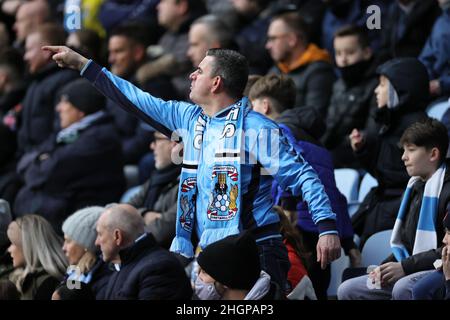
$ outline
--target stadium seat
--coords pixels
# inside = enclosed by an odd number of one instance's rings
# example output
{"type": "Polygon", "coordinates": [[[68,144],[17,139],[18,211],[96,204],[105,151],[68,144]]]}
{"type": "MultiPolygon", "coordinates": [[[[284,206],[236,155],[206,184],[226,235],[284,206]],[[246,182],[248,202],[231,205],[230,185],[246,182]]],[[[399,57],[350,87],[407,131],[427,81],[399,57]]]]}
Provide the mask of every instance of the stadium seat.
{"type": "Polygon", "coordinates": [[[387,230],[378,232],[369,237],[364,245],[361,253],[362,257],[362,265],[366,267],[370,265],[378,265],[391,254],[390,240],[392,232],[392,230],[387,230]]]}
{"type": "Polygon", "coordinates": [[[359,175],[358,171],[354,169],[348,168],[343,168],[339,169],[335,169],[334,172],[337,187],[341,193],[345,196],[349,205],[354,202],[358,200],[358,195],[359,175]]]}
{"type": "Polygon", "coordinates": [[[429,117],[434,118],[441,121],[444,114],[450,106],[450,99],[449,101],[445,101],[434,104],[428,107],[426,111],[429,117]]]}
{"type": "Polygon", "coordinates": [[[120,200],[120,203],[127,203],[133,196],[139,192],[141,186],[139,185],[140,186],[135,186],[127,190],[122,196],[120,200]]]}
{"type": "Polygon", "coordinates": [[[344,254],[344,250],[342,248],[341,250],[341,254],[340,258],[336,260],[331,263],[331,277],[329,286],[327,290],[327,293],[328,297],[332,298],[337,296],[337,290],[340,284],[341,284],[342,274],[345,269],[349,267],[350,267],[350,261],[349,257],[344,254]]]}

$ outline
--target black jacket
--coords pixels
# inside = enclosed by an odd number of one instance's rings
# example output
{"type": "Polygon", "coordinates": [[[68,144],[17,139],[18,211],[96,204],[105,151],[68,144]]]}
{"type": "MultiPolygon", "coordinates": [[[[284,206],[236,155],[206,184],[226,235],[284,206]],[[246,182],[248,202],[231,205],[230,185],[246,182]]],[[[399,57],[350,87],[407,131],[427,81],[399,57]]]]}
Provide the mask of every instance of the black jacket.
{"type": "Polygon", "coordinates": [[[182,299],[189,300],[192,295],[192,291],[190,283],[183,268],[173,254],[157,246],[155,239],[151,234],[147,234],[144,238],[135,243],[131,246],[120,251],[121,264],[120,271],[115,271],[111,276],[105,293],[104,299],[109,300],[161,300],[182,299]]]}
{"type": "Polygon", "coordinates": [[[366,141],[363,148],[355,153],[363,168],[378,180],[378,187],[371,190],[365,198],[358,210],[352,217],[352,223],[355,231],[360,237],[362,246],[369,236],[379,231],[393,228],[400,204],[402,195],[409,179],[407,172],[401,159],[402,151],[398,144],[405,129],[413,123],[425,118],[426,115],[424,111],[428,101],[428,75],[425,67],[414,58],[403,58],[389,61],[378,68],[377,73],[387,76],[399,96],[399,103],[395,108],[391,109],[384,107],[376,111],[375,116],[376,126],[367,130],[366,135],[366,141]]]}
{"type": "Polygon", "coordinates": [[[331,153],[333,158],[333,162],[336,168],[359,168],[359,164],[353,154],[348,136],[355,127],[359,130],[364,130],[372,120],[370,115],[376,110],[376,104],[374,90],[378,84],[378,79],[375,74],[373,66],[369,65],[363,78],[355,84],[352,85],[345,82],[343,78],[339,78],[334,84],[331,99],[326,118],[326,130],[321,140],[324,145],[331,153]]]}
{"type": "Polygon", "coordinates": [[[120,142],[113,125],[111,116],[105,114],[81,132],[77,140],[72,143],[58,143],[53,135],[42,144],[35,153],[27,154],[30,158],[30,162],[21,172],[25,183],[17,195],[14,205],[14,211],[17,217],[31,212],[44,216],[55,228],[56,232],[61,232],[62,222],[71,214],[81,208],[91,205],[103,205],[120,200],[125,184],[120,142]]]}
{"type": "Polygon", "coordinates": [[[55,131],[56,125],[55,107],[58,102],[59,96],[58,92],[63,86],[79,77],[75,71],[67,69],[60,69],[55,63],[51,63],[36,75],[28,88],[22,104],[22,111],[18,134],[18,141],[19,153],[22,154],[31,150],[36,147],[49,137],[51,133],[55,131]]]}

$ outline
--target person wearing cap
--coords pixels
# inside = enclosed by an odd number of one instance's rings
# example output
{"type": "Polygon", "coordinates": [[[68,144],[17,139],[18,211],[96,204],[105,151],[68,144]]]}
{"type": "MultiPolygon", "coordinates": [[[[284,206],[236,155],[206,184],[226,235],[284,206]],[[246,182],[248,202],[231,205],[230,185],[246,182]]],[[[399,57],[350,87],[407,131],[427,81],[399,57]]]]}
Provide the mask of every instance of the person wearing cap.
{"type": "Polygon", "coordinates": [[[71,286],[76,286],[77,282],[88,284],[95,296],[99,298],[103,295],[105,286],[107,283],[111,272],[105,263],[98,256],[98,249],[95,243],[97,235],[96,228],[96,224],[101,214],[106,208],[98,206],[91,206],[79,210],[74,213],[65,220],[62,226],[64,234],[64,241],[63,250],[71,267],[69,267],[66,279],[61,285],[70,289],[71,286]]]}
{"type": "Polygon", "coordinates": [[[85,80],[79,79],[62,88],[59,102],[56,109],[59,114],[61,130],[47,139],[34,153],[26,154],[21,160],[18,166],[18,171],[24,181],[24,185],[18,193],[14,205],[14,211],[17,216],[21,216],[30,212],[44,216],[54,227],[57,232],[61,233],[61,225],[68,215],[81,208],[91,205],[103,205],[113,202],[118,201],[124,189],[124,182],[120,140],[114,128],[112,117],[103,110],[105,101],[102,95],[85,80]]]}
{"type": "Polygon", "coordinates": [[[367,239],[376,232],[393,228],[400,205],[402,195],[410,178],[402,160],[402,151],[398,146],[400,138],[407,127],[413,123],[426,118],[425,109],[429,100],[428,86],[429,80],[425,66],[415,58],[397,58],[388,61],[378,67],[376,71],[379,76],[379,83],[374,92],[377,100],[377,108],[375,112],[375,125],[366,130],[353,129],[349,137],[354,154],[364,170],[370,173],[378,181],[378,186],[368,193],[352,218],[353,229],[360,238],[360,250],[364,245],[367,239]]]}
{"type": "Polygon", "coordinates": [[[200,269],[195,281],[195,296],[201,300],[280,300],[285,299],[285,295],[281,289],[261,267],[259,258],[258,249],[255,240],[248,231],[239,235],[233,235],[222,239],[207,246],[198,256],[197,261],[200,269]]]}

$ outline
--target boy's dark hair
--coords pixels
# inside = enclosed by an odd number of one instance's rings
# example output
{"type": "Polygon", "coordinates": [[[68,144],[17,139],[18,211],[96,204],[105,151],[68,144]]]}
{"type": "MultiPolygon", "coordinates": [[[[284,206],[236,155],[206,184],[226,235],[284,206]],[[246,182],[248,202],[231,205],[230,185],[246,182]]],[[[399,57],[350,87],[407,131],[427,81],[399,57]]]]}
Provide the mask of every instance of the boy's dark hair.
{"type": "Polygon", "coordinates": [[[227,49],[209,49],[206,54],[206,56],[214,56],[214,61],[211,72],[211,76],[220,76],[224,84],[225,91],[229,94],[230,97],[238,99],[242,97],[247,83],[249,72],[248,60],[241,54],[236,51],[227,49]]]}
{"type": "Polygon", "coordinates": [[[446,127],[439,121],[430,117],[425,119],[414,123],[407,128],[404,132],[400,139],[400,145],[403,146],[406,144],[414,144],[420,147],[425,147],[428,151],[435,147],[440,151],[440,164],[445,160],[449,144],[449,140],[446,127]]]}
{"type": "Polygon", "coordinates": [[[309,44],[309,29],[308,25],[298,12],[285,12],[287,13],[282,13],[273,17],[272,21],[276,20],[280,20],[284,22],[292,32],[293,32],[302,40],[305,45],[309,44]]]}
{"type": "Polygon", "coordinates": [[[63,43],[65,43],[66,35],[65,31],[64,31],[63,27],[55,23],[46,23],[42,25],[41,25],[36,29],[36,33],[40,33],[39,34],[43,43],[50,45],[60,45],[63,43]]]}
{"type": "Polygon", "coordinates": [[[256,81],[249,91],[249,99],[253,100],[266,97],[272,99],[272,104],[276,112],[281,113],[285,110],[294,107],[295,103],[296,93],[296,89],[294,81],[290,78],[283,75],[279,75],[271,74],[263,77],[256,81]]]}
{"type": "Polygon", "coordinates": [[[370,42],[367,33],[365,29],[359,26],[353,25],[348,25],[340,28],[335,32],[334,37],[334,38],[341,37],[352,36],[356,36],[361,47],[362,48],[366,48],[370,46],[370,42]]]}

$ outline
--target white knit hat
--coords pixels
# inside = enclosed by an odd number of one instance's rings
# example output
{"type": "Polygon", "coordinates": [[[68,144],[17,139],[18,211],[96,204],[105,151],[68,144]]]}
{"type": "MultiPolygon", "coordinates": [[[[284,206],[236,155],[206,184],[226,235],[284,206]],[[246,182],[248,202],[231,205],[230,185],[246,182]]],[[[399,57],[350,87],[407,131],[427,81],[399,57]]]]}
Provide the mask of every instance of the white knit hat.
{"type": "Polygon", "coordinates": [[[67,218],[63,224],[62,229],[65,235],[78,244],[93,253],[97,252],[96,251],[95,241],[97,236],[96,227],[96,223],[99,218],[101,214],[105,209],[104,207],[96,206],[92,206],[77,211],[67,218]]]}

